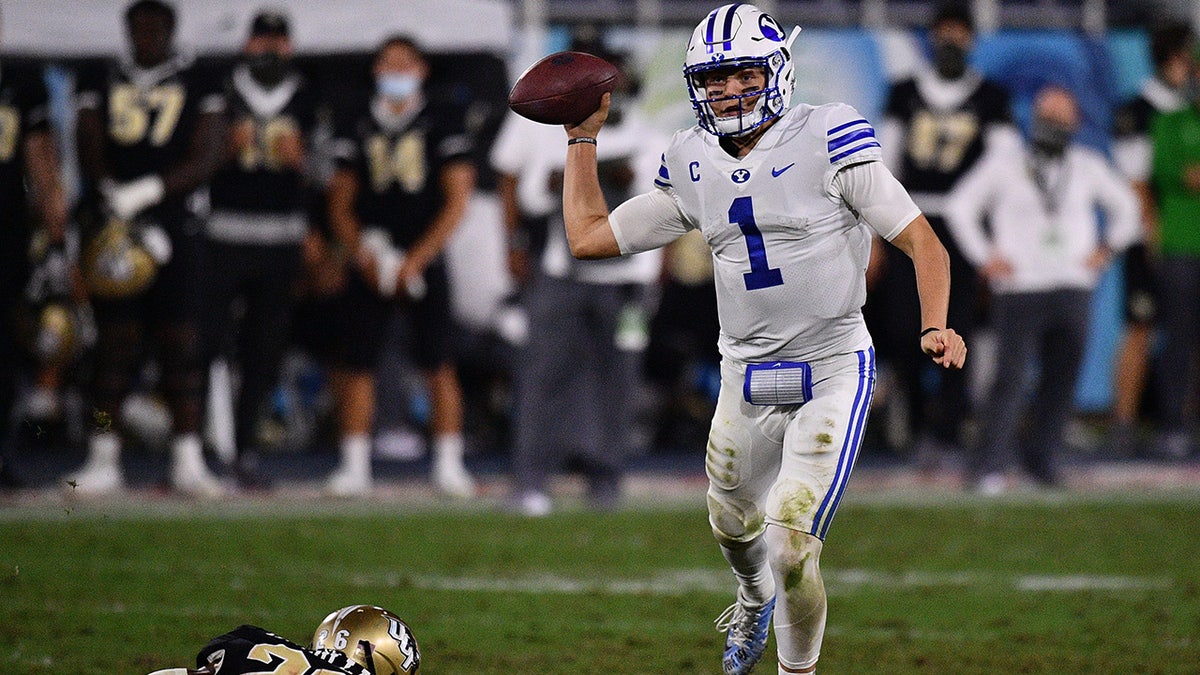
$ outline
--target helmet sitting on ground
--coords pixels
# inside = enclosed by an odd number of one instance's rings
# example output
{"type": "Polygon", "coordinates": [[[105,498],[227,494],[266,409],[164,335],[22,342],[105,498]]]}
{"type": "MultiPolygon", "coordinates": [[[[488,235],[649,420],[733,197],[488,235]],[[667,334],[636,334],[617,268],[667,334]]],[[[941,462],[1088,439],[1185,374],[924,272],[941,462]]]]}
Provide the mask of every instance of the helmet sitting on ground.
{"type": "Polygon", "coordinates": [[[415,638],[406,623],[393,613],[380,607],[367,605],[352,605],[338,610],[328,615],[316,629],[311,643],[314,650],[333,650],[343,654],[356,663],[365,667],[373,675],[412,675],[418,671],[421,655],[415,638]]]}

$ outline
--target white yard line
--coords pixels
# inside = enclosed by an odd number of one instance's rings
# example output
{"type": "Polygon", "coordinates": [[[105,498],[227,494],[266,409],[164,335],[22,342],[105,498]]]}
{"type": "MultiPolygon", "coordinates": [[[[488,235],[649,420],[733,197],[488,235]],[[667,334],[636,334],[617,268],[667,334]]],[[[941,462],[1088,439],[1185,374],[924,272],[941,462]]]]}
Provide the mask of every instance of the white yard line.
{"type": "MultiPolygon", "coordinates": [[[[225,520],[394,515],[458,512],[469,514],[502,511],[506,505],[502,489],[489,490],[488,495],[472,502],[450,502],[438,498],[424,482],[382,483],[371,498],[356,500],[324,498],[318,486],[290,486],[271,495],[236,495],[209,503],[137,488],[111,497],[95,499],[72,499],[55,490],[26,491],[0,496],[0,522],[67,521],[84,519],[163,520],[204,518],[225,520]]],[[[852,477],[842,507],[850,509],[870,509],[900,507],[928,509],[963,508],[990,510],[996,507],[1026,506],[1035,507],[1099,504],[1196,504],[1200,498],[1200,480],[1187,487],[1140,488],[1083,490],[1017,490],[999,497],[988,497],[955,489],[932,489],[915,485],[877,489],[857,487],[852,477]]],[[[642,479],[629,494],[629,508],[652,511],[689,511],[704,519],[703,487],[662,477],[651,480],[642,479]]],[[[564,511],[579,511],[583,505],[575,495],[566,495],[562,501],[564,511]]]]}
{"type": "MultiPolygon", "coordinates": [[[[649,578],[622,579],[595,577],[579,578],[550,574],[505,577],[501,576],[396,575],[368,576],[359,575],[351,578],[352,584],[366,588],[382,586],[410,586],[426,590],[471,592],[575,594],[602,593],[625,595],[681,595],[698,592],[719,594],[732,593],[733,581],[729,573],[723,570],[695,569],[662,570],[649,578]]],[[[1031,592],[1102,592],[1115,593],[1166,590],[1174,586],[1173,580],[1166,577],[1140,577],[1109,575],[1007,575],[996,573],[963,571],[942,573],[926,572],[893,573],[861,569],[835,569],[823,571],[827,592],[833,596],[870,592],[950,588],[989,593],[1014,591],[1031,592]]]]}

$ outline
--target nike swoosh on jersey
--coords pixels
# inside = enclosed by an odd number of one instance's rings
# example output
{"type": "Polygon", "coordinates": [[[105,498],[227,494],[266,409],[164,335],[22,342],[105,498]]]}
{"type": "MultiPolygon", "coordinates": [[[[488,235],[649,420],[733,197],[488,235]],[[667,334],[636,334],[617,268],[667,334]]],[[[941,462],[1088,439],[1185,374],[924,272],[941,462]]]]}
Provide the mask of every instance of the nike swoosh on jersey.
{"type": "Polygon", "coordinates": [[[794,162],[780,169],[772,168],[771,173],[773,177],[778,177],[796,164],[794,162]]]}

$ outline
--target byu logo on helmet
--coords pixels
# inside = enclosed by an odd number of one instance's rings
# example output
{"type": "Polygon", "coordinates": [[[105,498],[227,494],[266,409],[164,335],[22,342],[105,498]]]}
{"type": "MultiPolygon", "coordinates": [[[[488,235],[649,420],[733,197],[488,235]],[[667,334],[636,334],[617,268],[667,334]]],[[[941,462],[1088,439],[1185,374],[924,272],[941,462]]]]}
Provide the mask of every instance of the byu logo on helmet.
{"type": "Polygon", "coordinates": [[[782,42],[785,37],[784,32],[774,20],[775,19],[764,13],[759,16],[759,28],[763,38],[777,42],[782,42]]]}
{"type": "Polygon", "coordinates": [[[715,9],[694,28],[685,58],[684,73],[694,111],[700,128],[719,136],[741,136],[780,116],[789,106],[794,87],[794,69],[791,53],[791,44],[800,28],[795,28],[789,38],[773,18],[752,5],[741,3],[734,3],[715,9]],[[706,87],[706,79],[714,70],[760,68],[766,77],[763,88],[731,96],[720,93],[710,94],[706,87]],[[712,106],[713,101],[727,102],[737,100],[737,114],[717,115],[712,106]]]}

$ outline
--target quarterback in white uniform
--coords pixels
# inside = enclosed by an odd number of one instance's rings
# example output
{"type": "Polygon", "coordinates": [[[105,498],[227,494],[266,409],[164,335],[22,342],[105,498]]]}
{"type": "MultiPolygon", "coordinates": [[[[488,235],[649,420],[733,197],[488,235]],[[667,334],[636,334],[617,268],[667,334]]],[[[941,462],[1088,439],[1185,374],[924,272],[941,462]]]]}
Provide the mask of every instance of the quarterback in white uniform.
{"type": "Polygon", "coordinates": [[[596,138],[607,116],[607,96],[598,111],[577,126],[570,126],[563,198],[567,235],[574,255],[583,259],[627,255],[665,245],[690,230],[699,229],[712,249],[721,328],[722,384],[707,448],[708,508],[712,529],[739,583],[737,600],[717,622],[726,633],[723,671],[747,674],[762,656],[773,615],[781,674],[814,672],[825,626],[825,593],[818,566],[820,550],[861,444],[875,379],[874,351],[860,310],[866,298],[865,273],[873,232],[907,253],[915,265],[924,331],[912,338],[936,363],[948,368],[961,368],[967,352],[961,337],[945,325],[950,281],[947,253],[908,194],[881,162],[881,149],[870,123],[847,104],[790,106],[794,77],[789,38],[770,16],[745,3],[716,8],[696,28],[687,49],[684,71],[699,125],[677,133],[665,152],[655,188],[608,211],[596,179],[596,138]]]}

